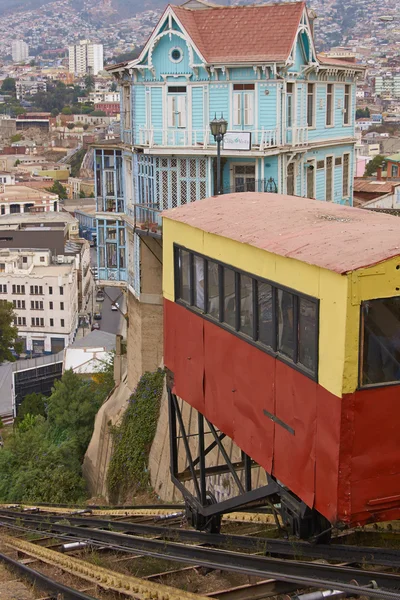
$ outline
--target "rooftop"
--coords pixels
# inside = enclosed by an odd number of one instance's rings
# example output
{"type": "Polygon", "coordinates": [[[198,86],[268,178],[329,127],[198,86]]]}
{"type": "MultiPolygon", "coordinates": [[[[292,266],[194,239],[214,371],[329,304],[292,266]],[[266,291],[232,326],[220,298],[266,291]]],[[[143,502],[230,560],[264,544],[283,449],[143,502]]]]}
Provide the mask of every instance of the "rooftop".
{"type": "Polygon", "coordinates": [[[208,63],[260,61],[284,61],[288,58],[294,42],[300,20],[305,7],[305,2],[290,2],[292,3],[238,6],[218,6],[212,5],[204,10],[193,10],[179,6],[172,6],[173,11],[205,59],[208,63]]]}
{"type": "Polygon", "coordinates": [[[58,195],[51,193],[47,191],[46,192],[22,185],[9,185],[11,186],[6,186],[4,192],[0,194],[0,202],[9,200],[9,199],[22,201],[31,199],[36,200],[43,199],[58,200],[58,195]]]}
{"type": "Polygon", "coordinates": [[[189,225],[200,230],[253,246],[277,255],[291,258],[342,274],[364,267],[373,265],[400,254],[400,219],[394,217],[356,208],[345,207],[337,204],[278,194],[248,192],[213,197],[167,211],[162,215],[165,219],[169,219],[189,225]]]}
{"type": "Polygon", "coordinates": [[[400,153],[399,153],[386,157],[386,161],[399,162],[400,162],[400,153]]]}
{"type": "Polygon", "coordinates": [[[353,189],[355,193],[359,192],[378,193],[384,194],[392,192],[393,188],[400,184],[400,182],[381,180],[383,181],[371,180],[366,180],[362,178],[359,179],[355,178],[354,181],[353,189]]]}
{"type": "Polygon", "coordinates": [[[31,223],[39,224],[43,223],[45,227],[49,223],[76,223],[77,221],[70,213],[61,211],[63,212],[50,212],[28,213],[21,213],[5,215],[0,215],[0,226],[6,225],[21,224],[23,225],[31,223]]]}

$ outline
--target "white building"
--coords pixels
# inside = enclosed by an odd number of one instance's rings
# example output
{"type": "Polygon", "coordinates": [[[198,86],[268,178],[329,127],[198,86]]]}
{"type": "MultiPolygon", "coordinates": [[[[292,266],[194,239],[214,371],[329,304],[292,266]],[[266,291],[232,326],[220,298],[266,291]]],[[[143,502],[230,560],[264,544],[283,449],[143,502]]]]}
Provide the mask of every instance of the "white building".
{"type": "Polygon", "coordinates": [[[29,56],[29,48],[27,43],[22,40],[14,40],[12,43],[12,58],[14,62],[22,62],[26,60],[29,56]]]}
{"type": "Polygon", "coordinates": [[[41,354],[58,352],[72,343],[78,326],[78,274],[75,256],[63,256],[64,264],[54,264],[50,250],[0,250],[0,299],[13,303],[16,316],[14,324],[18,327],[19,337],[24,342],[24,350],[28,353],[41,354]]]}
{"type": "Polygon", "coordinates": [[[79,75],[84,75],[88,74],[92,75],[96,75],[104,69],[103,52],[103,45],[91,43],[90,40],[82,40],[76,45],[69,47],[69,72],[79,75]]]}

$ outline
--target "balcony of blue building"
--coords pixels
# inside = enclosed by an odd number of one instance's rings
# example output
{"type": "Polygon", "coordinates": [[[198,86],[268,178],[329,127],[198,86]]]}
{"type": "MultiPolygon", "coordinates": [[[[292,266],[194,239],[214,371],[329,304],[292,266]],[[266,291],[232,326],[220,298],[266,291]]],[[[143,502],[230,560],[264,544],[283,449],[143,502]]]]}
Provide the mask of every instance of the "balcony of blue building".
{"type": "Polygon", "coordinates": [[[124,213],[125,209],[123,186],[123,168],[122,151],[117,145],[112,148],[96,148],[95,153],[95,191],[97,212],[110,213],[124,213]]]}
{"type": "Polygon", "coordinates": [[[127,281],[127,264],[125,211],[123,165],[122,151],[118,143],[114,141],[110,144],[105,143],[100,147],[95,148],[95,181],[96,217],[97,264],[100,284],[105,281],[109,285],[115,283],[116,285],[127,281]]]}

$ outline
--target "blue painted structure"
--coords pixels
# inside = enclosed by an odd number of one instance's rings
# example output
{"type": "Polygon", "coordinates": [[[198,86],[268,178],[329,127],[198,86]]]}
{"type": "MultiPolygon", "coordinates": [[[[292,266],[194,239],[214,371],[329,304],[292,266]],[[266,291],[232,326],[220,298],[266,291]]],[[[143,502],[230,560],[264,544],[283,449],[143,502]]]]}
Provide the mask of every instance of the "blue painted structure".
{"type": "MultiPolygon", "coordinates": [[[[215,115],[227,118],[229,132],[240,133],[251,140],[247,149],[222,149],[222,181],[224,192],[245,191],[273,191],[351,205],[354,162],[355,126],[355,81],[362,71],[355,64],[318,57],[315,52],[312,31],[312,15],[302,3],[291,3],[288,10],[296,12],[297,19],[286,34],[291,41],[285,57],[278,60],[271,54],[255,59],[244,51],[240,58],[211,61],[206,57],[213,53],[196,29],[191,27],[192,36],[184,24],[196,19],[200,11],[222,14],[222,10],[237,11],[237,20],[241,19],[241,7],[221,9],[190,0],[181,7],[168,6],[139,58],[111,69],[121,87],[121,145],[96,149],[96,190],[98,217],[99,279],[125,281],[136,295],[140,295],[139,283],[140,259],[133,249],[139,246],[137,238],[143,229],[155,235],[160,234],[160,211],[212,195],[214,191],[216,145],[209,131],[209,122],[215,115]],[[128,250],[126,245],[128,236],[132,236],[132,269],[127,262],[128,250]]],[[[269,28],[274,30],[273,13],[269,28]]],[[[272,10],[270,6],[256,10],[272,10]]]]}

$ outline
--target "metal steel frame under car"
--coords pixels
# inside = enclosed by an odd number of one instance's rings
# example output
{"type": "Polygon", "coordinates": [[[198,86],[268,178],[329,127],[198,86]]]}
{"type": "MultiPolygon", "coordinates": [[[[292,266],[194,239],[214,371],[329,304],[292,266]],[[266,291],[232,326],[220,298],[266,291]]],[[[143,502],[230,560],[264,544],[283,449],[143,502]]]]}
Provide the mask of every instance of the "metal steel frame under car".
{"type": "Polygon", "coordinates": [[[222,442],[227,435],[217,430],[198,410],[198,434],[187,432],[177,397],[172,391],[173,374],[169,372],[167,378],[169,413],[170,463],[171,480],[181,492],[185,501],[187,519],[195,529],[212,533],[220,533],[222,514],[241,509],[264,505],[268,505],[273,508],[275,515],[279,512],[283,523],[289,534],[305,539],[314,538],[319,542],[325,543],[330,540],[331,526],[328,520],[314,509],[310,509],[306,504],[267,473],[267,485],[254,489],[252,487],[251,469],[258,466],[247,454],[242,451],[242,461],[232,463],[222,442]],[[226,473],[230,473],[239,491],[238,496],[217,503],[214,495],[207,488],[207,477],[226,473]],[[219,450],[225,463],[215,466],[206,466],[206,458],[215,447],[219,450]],[[187,466],[180,473],[178,467],[178,441],[182,439],[187,466]],[[193,457],[189,441],[194,436],[198,437],[198,456],[193,457]],[[206,446],[204,422],[206,422],[214,440],[206,446]],[[194,493],[190,492],[184,484],[189,481],[193,484],[194,493]],[[240,475],[244,472],[244,485],[240,475]]]}

